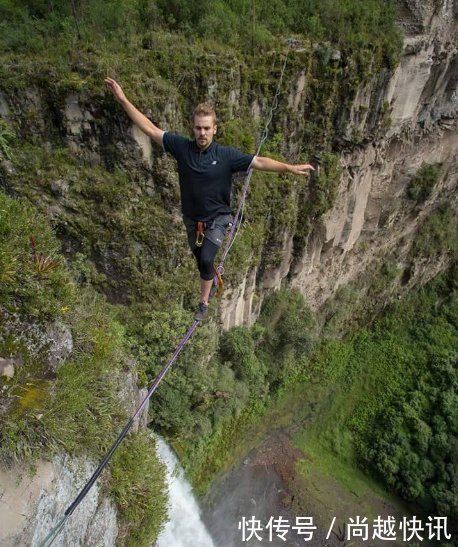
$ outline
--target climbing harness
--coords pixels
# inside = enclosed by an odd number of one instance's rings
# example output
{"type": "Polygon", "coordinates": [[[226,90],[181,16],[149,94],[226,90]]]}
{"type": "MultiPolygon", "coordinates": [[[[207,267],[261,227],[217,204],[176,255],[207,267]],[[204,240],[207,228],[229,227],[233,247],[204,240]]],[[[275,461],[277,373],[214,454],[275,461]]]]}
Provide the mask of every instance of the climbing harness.
{"type": "MultiPolygon", "coordinates": [[[[140,416],[150,398],[197,328],[199,321],[194,320],[167,363],[160,372],[136,410],[114,442],[92,475],[71,504],[65,511],[63,516],[40,544],[39,547],[49,547],[62,529],[66,522],[87,494],[108,463],[114,453],[133,425],[136,418],[140,416]]],[[[244,204],[253,170],[249,168],[243,188],[239,205],[230,230],[220,263],[215,270],[214,285],[223,288],[222,274],[224,270],[224,262],[237,236],[243,217],[244,204]]],[[[294,40],[287,40],[288,47],[270,111],[257,148],[256,156],[259,155],[260,150],[268,135],[268,130],[274,114],[278,107],[278,99],[290,49],[294,46],[294,40]]],[[[198,232],[197,237],[202,245],[204,235],[202,222],[202,233],[201,240],[198,232]]]]}

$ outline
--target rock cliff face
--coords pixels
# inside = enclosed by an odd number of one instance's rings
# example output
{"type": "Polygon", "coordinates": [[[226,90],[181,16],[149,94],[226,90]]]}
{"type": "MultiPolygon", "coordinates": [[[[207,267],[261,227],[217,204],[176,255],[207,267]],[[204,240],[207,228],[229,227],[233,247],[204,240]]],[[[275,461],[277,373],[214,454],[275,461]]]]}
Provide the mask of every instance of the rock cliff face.
{"type": "MultiPolygon", "coordinates": [[[[420,263],[412,267],[401,259],[407,255],[416,231],[426,216],[441,204],[447,203],[457,212],[458,148],[457,120],[458,96],[457,8],[455,2],[405,2],[400,5],[401,23],[405,33],[404,49],[399,65],[393,74],[381,73],[358,91],[350,112],[346,132],[348,139],[358,133],[360,142],[356,147],[342,142],[340,155],[343,170],[335,206],[315,223],[302,253],[294,258],[292,250],[293,233],[284,232],[284,255],[279,267],[269,269],[259,276],[257,269],[252,270],[231,298],[222,305],[223,322],[226,328],[246,322],[251,323],[256,319],[264,290],[278,289],[283,281],[299,289],[314,308],[320,307],[339,287],[361,276],[374,261],[382,262],[396,248],[399,259],[400,279],[404,268],[409,268],[410,276],[405,289],[427,281],[448,264],[448,256],[443,256],[432,263],[420,263]],[[442,163],[441,175],[428,200],[419,207],[410,206],[405,199],[407,184],[424,164],[442,163]],[[262,295],[253,305],[254,294],[262,295]]],[[[303,74],[297,77],[297,95],[300,91],[303,74]]]]}
{"type": "MultiPolygon", "coordinates": [[[[0,469],[0,508],[2,516],[2,526],[0,532],[0,545],[7,547],[28,545],[38,546],[63,516],[65,511],[74,500],[96,469],[98,462],[91,461],[84,457],[74,458],[64,454],[56,455],[51,461],[39,460],[33,474],[29,474],[22,466],[17,465],[9,469],[0,469]]],[[[103,490],[103,478],[97,481],[56,538],[53,544],[62,547],[70,545],[83,545],[89,547],[114,546],[118,535],[117,512],[115,505],[103,490]]],[[[146,393],[138,389],[136,376],[130,370],[126,373],[123,389],[119,394],[120,400],[128,413],[132,414],[146,393]]],[[[147,407],[132,428],[146,427],[147,407]]]]}
{"type": "MultiPolygon", "coordinates": [[[[423,2],[399,1],[399,21],[405,34],[404,49],[397,69],[379,72],[358,89],[352,101],[335,93],[329,100],[346,102],[338,106],[328,132],[343,169],[334,206],[310,225],[304,243],[295,246],[300,219],[288,227],[279,222],[274,242],[264,240],[262,252],[251,263],[219,305],[223,328],[256,321],[265,294],[285,284],[299,289],[313,308],[318,308],[343,285],[362,276],[370,264],[383,263],[387,255],[396,253],[400,279],[404,270],[409,270],[409,281],[402,284],[406,290],[434,275],[448,263],[445,256],[434,264],[415,265],[405,259],[417,230],[429,213],[444,202],[456,210],[456,113],[458,101],[457,10],[455,2],[434,0],[423,2]],[[439,178],[429,198],[420,205],[406,199],[407,186],[423,164],[442,164],[439,178]],[[277,260],[268,261],[269,247],[275,247],[277,260]]],[[[44,183],[36,182],[30,192],[9,181],[14,169],[6,160],[0,184],[39,203],[50,212],[70,254],[80,250],[88,254],[107,281],[106,294],[115,301],[128,301],[129,281],[135,275],[132,287],[164,272],[153,265],[164,261],[167,273],[189,259],[178,211],[179,204],[174,161],[165,158],[120,110],[118,120],[109,119],[107,105],[114,101],[82,87],[52,95],[32,85],[24,94],[12,96],[0,95],[0,115],[15,121],[21,132],[50,149],[65,146],[92,168],[121,166],[125,173],[137,170],[134,188],[126,199],[126,217],[110,224],[107,218],[96,220],[103,231],[96,234],[87,221],[98,214],[92,203],[98,199],[105,203],[105,194],[98,193],[93,180],[84,181],[85,171],[80,181],[56,177],[46,190],[44,183]],[[158,199],[167,210],[159,215],[134,218],[131,214],[143,200],[144,212],[158,199]],[[137,233],[123,240],[136,223],[137,233]],[[156,245],[158,235],[167,242],[156,245]]],[[[183,102],[212,96],[226,116],[250,116],[254,124],[263,122],[271,103],[261,86],[247,90],[249,70],[231,56],[220,59],[221,67],[210,53],[198,60],[200,72],[190,82],[194,87],[182,95],[179,87],[157,97],[153,110],[145,110],[163,129],[178,130],[187,126],[183,102]]],[[[276,112],[273,130],[287,135],[281,149],[293,161],[301,150],[310,113],[310,89],[321,70],[311,73],[311,51],[299,48],[287,71],[281,108],[276,112]]],[[[329,52],[329,63],[340,64],[340,51],[329,52]]],[[[276,83],[277,73],[272,70],[270,85],[276,83]]],[[[349,78],[346,67],[338,78],[349,78]]],[[[334,85],[327,82],[325,93],[334,85]]],[[[307,198],[298,207],[306,206],[307,198]]]]}
{"type": "MultiPolygon", "coordinates": [[[[56,524],[95,469],[94,465],[83,459],[72,459],[67,456],[55,457],[52,462],[39,462],[34,476],[30,479],[22,469],[17,468],[7,471],[0,471],[0,482],[2,489],[2,529],[0,533],[0,543],[6,546],[39,545],[56,524]]],[[[84,502],[76,510],[54,542],[55,545],[115,546],[117,533],[116,510],[113,504],[101,492],[100,484],[96,484],[89,493],[84,502]]]]}

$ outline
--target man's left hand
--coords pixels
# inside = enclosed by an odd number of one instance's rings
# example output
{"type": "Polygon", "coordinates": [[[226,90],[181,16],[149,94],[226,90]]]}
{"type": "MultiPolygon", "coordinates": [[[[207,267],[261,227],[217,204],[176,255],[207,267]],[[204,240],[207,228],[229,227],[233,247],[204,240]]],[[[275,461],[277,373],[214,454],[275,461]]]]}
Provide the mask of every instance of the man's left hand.
{"type": "Polygon", "coordinates": [[[308,164],[290,164],[278,161],[267,157],[259,156],[255,156],[253,160],[251,165],[253,169],[264,171],[282,173],[289,173],[299,175],[305,175],[309,174],[309,171],[314,171],[315,169],[312,165],[308,164]]]}
{"type": "Polygon", "coordinates": [[[289,168],[289,172],[293,174],[300,175],[305,175],[309,174],[310,171],[315,171],[315,169],[312,165],[308,164],[298,164],[296,165],[290,165],[289,168]]]}

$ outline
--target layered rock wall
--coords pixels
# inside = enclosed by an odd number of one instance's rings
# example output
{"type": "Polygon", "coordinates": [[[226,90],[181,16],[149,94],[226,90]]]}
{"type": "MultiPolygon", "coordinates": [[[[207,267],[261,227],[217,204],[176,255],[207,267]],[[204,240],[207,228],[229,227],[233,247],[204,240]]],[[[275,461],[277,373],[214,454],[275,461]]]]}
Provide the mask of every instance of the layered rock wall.
{"type": "MultiPolygon", "coordinates": [[[[63,516],[65,511],[94,471],[95,465],[82,458],[74,459],[67,456],[57,456],[50,462],[39,461],[36,472],[31,479],[24,470],[18,467],[6,471],[0,470],[2,526],[0,533],[0,544],[6,546],[39,545],[63,516]]],[[[101,493],[100,485],[96,484],[56,538],[53,544],[61,546],[73,545],[98,546],[114,546],[118,532],[116,519],[117,513],[113,503],[101,493]]]]}
{"type": "MultiPolygon", "coordinates": [[[[235,293],[236,297],[222,306],[223,322],[226,328],[256,319],[264,291],[280,288],[285,282],[301,291],[312,306],[317,309],[341,286],[363,274],[374,260],[382,261],[395,247],[407,253],[418,227],[431,210],[446,202],[456,213],[458,201],[458,139],[456,114],[458,109],[458,54],[456,5],[451,1],[418,3],[406,1],[400,6],[401,24],[406,34],[403,53],[399,65],[391,75],[385,71],[360,88],[353,103],[346,131],[348,139],[357,132],[361,141],[357,146],[343,145],[340,154],[343,171],[335,204],[312,228],[304,252],[295,258],[291,253],[293,233],[284,233],[284,256],[280,267],[268,270],[261,276],[256,276],[256,269],[248,275],[252,279],[255,275],[256,281],[242,284],[235,293]],[[442,174],[429,199],[420,207],[415,207],[405,199],[408,184],[423,164],[442,164],[442,174]],[[253,292],[260,294],[253,307],[253,292]]],[[[406,289],[427,281],[447,265],[447,256],[433,263],[416,269],[416,275],[411,277],[406,289]]],[[[302,73],[298,78],[298,90],[303,77],[302,73]]],[[[399,263],[400,270],[407,265],[399,263]]]]}

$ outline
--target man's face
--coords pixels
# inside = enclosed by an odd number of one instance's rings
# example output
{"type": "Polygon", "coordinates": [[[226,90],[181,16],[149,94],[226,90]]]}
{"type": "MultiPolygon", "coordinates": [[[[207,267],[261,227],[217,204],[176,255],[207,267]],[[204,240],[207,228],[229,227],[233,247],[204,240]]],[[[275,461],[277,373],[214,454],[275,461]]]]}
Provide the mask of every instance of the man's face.
{"type": "Polygon", "coordinates": [[[194,119],[193,131],[196,142],[198,146],[201,150],[205,150],[210,145],[217,130],[217,126],[214,122],[213,116],[209,115],[204,115],[200,116],[195,116],[194,119]]]}

